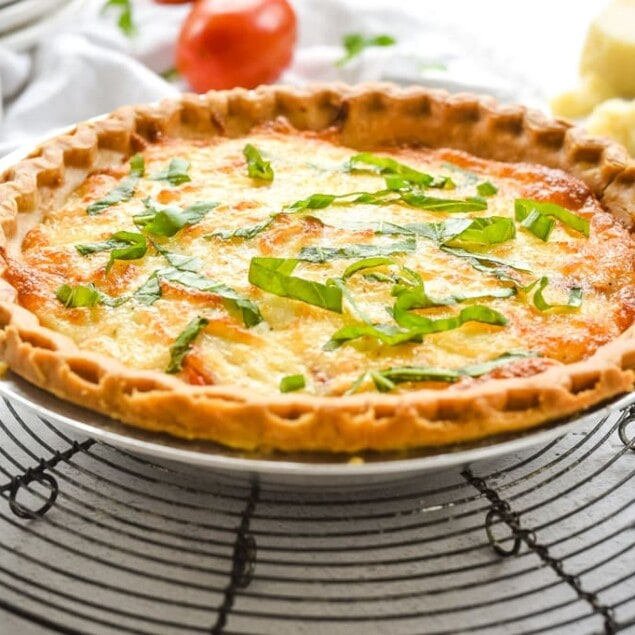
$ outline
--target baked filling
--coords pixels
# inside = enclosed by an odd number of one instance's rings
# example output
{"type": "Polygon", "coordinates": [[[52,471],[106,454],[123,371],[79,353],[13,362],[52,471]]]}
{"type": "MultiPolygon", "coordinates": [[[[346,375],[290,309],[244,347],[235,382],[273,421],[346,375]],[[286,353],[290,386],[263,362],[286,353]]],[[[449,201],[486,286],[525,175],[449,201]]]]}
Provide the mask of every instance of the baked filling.
{"type": "MultiPolygon", "coordinates": [[[[88,168],[78,183],[45,205],[36,221],[24,222],[4,247],[5,278],[17,295],[14,301],[38,319],[40,332],[60,334],[72,347],[70,369],[80,383],[60,388],[48,363],[24,375],[59,394],[137,425],[249,447],[350,450],[410,446],[459,440],[506,429],[495,416],[490,428],[475,403],[457,396],[500,384],[506,396],[534,377],[585,362],[628,330],[635,314],[633,236],[598,200],[587,183],[565,171],[530,162],[503,162],[454,148],[384,143],[371,138],[356,148],[336,126],[299,130],[285,117],[275,117],[239,134],[158,135],[150,140],[135,138],[128,152],[114,153],[88,168]],[[438,421],[469,419],[474,423],[444,434],[403,433],[421,412],[403,414],[404,400],[416,395],[432,401],[438,421]],[[239,428],[271,399],[294,411],[280,428],[296,427],[291,443],[260,423],[256,434],[239,428]],[[167,393],[176,394],[169,409],[178,410],[184,394],[195,411],[202,394],[243,406],[243,412],[210,415],[161,414],[167,393]],[[334,406],[346,412],[348,403],[375,412],[366,424],[354,423],[358,434],[319,431],[320,422],[334,406]],[[375,439],[381,420],[376,404],[392,404],[390,429],[375,439]],[[146,398],[158,391],[152,411],[135,414],[134,397],[146,398]],[[314,418],[304,433],[302,419],[305,406],[314,418]],[[218,432],[222,414],[232,430],[218,432]],[[432,395],[446,395],[441,407],[432,395]],[[96,388],[100,403],[89,403],[96,388]]],[[[510,428],[524,427],[516,411],[528,410],[527,426],[539,422],[545,392],[536,395],[524,396],[501,408],[514,412],[510,428]]],[[[32,349],[54,350],[56,361],[69,366],[67,346],[22,336],[22,358],[33,358],[32,349]]],[[[600,398],[624,390],[633,377],[630,369],[600,398]]],[[[603,380],[595,374],[573,391],[592,389],[603,380]]],[[[5,352],[15,320],[15,311],[5,321],[5,352]]]]}

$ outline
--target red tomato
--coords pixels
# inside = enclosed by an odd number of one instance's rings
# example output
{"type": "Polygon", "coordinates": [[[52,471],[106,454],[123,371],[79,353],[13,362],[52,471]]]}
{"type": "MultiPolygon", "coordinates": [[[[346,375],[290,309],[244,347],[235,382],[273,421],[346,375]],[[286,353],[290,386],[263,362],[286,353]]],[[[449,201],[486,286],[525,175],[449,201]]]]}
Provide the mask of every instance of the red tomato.
{"type": "Polygon", "coordinates": [[[176,65],[179,72],[196,92],[237,87],[252,88],[260,84],[273,82],[290,63],[296,39],[297,27],[295,13],[287,0],[198,0],[184,21],[176,48],[176,65]]]}

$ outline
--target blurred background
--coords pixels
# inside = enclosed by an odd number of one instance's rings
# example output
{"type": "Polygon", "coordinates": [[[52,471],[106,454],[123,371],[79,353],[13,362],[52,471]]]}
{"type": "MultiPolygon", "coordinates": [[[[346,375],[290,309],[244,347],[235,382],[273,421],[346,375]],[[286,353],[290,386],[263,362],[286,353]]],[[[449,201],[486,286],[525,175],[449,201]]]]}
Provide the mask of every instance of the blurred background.
{"type": "MultiPolygon", "coordinates": [[[[221,74],[226,86],[244,83],[245,70],[258,64],[271,66],[259,72],[266,80],[298,84],[314,81],[390,81],[488,93],[503,101],[519,102],[549,110],[551,98],[578,85],[580,56],[591,22],[609,5],[609,0],[582,0],[575,3],[547,0],[519,3],[497,0],[446,0],[439,2],[372,0],[202,0],[193,3],[175,0],[0,0],[0,86],[3,100],[0,118],[0,156],[54,130],[109,111],[124,104],[152,101],[194,87],[200,91],[209,88],[202,79],[221,74]],[[278,5],[284,2],[293,10],[297,37],[290,44],[288,17],[269,42],[248,35],[249,19],[280,20],[278,5]],[[245,50],[220,61],[220,66],[210,67],[208,57],[229,52],[237,39],[245,50]],[[239,21],[218,23],[218,13],[239,13],[239,21]],[[292,58],[280,60],[284,46],[292,49],[292,58]]],[[[613,0],[630,5],[635,14],[634,0],[613,0]]]]}

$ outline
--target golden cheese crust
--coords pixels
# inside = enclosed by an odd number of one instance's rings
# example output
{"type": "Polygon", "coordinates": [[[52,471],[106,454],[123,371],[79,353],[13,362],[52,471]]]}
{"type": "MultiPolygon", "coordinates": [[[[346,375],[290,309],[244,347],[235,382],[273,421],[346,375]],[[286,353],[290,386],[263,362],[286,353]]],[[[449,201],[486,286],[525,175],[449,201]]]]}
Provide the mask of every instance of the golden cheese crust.
{"type": "Polygon", "coordinates": [[[582,137],[580,131],[518,107],[502,107],[487,99],[414,89],[328,86],[301,91],[277,87],[185,97],[153,107],[126,108],[50,142],[6,173],[0,187],[0,216],[4,235],[0,349],[10,369],[61,397],[137,426],[247,449],[356,451],[401,449],[458,442],[530,427],[579,412],[633,388],[634,244],[628,228],[634,208],[633,167],[618,147],[582,137]]]}

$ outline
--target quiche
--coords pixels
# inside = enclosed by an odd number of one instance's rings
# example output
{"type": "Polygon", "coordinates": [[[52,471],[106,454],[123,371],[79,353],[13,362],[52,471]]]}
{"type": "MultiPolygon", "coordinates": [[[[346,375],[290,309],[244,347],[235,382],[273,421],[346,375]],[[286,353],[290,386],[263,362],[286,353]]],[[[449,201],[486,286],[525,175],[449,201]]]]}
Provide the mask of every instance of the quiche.
{"type": "Polygon", "coordinates": [[[248,450],[345,452],[399,450],[456,443],[531,428],[577,414],[633,389],[635,361],[635,245],[630,231],[635,213],[635,167],[621,147],[585,136],[579,129],[518,106],[503,106],[486,97],[383,85],[317,85],[300,89],[276,86],[184,96],[155,105],[127,107],[54,138],[6,170],[0,180],[1,259],[0,354],[10,370],[60,397],[134,426],[248,450]]]}

